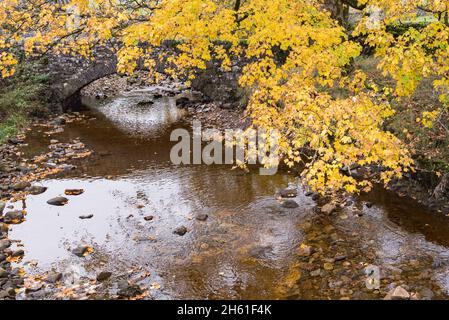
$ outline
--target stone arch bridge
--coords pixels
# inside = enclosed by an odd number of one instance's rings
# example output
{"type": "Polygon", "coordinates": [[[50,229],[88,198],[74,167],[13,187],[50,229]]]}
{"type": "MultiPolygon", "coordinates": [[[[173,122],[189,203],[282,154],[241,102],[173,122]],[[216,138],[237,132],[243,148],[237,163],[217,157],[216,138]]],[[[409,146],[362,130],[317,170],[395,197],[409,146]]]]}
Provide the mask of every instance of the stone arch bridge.
{"type": "MultiPolygon", "coordinates": [[[[117,58],[115,53],[105,48],[94,53],[93,59],[90,60],[68,55],[52,55],[48,56],[48,62],[45,72],[49,74],[51,93],[49,99],[53,111],[58,112],[81,106],[81,90],[92,82],[110,75],[117,73],[117,58]]],[[[238,85],[238,78],[241,73],[241,66],[234,67],[232,71],[227,72],[223,72],[216,63],[212,62],[208,64],[207,69],[200,72],[192,83],[192,89],[202,92],[207,97],[211,100],[223,102],[225,106],[236,106],[245,104],[246,94],[238,85]]],[[[156,67],[160,73],[164,71],[164,65],[161,61],[156,67]]],[[[142,65],[140,62],[137,69],[142,69],[142,65]]]]}
{"type": "Polygon", "coordinates": [[[84,87],[97,80],[116,73],[117,71],[117,60],[116,55],[109,51],[105,51],[94,54],[94,59],[90,60],[68,55],[69,56],[53,55],[48,56],[48,63],[45,70],[49,75],[50,95],[49,100],[54,111],[62,111],[74,106],[79,106],[81,102],[80,96],[80,92],[84,87]]]}

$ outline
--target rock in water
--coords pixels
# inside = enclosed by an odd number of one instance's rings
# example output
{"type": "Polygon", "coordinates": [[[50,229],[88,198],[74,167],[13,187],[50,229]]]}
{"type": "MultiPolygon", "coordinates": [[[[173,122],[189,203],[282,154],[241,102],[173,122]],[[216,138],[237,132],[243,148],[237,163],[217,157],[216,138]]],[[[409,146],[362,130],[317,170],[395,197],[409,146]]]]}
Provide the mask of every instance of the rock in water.
{"type": "Polygon", "coordinates": [[[56,272],[49,272],[45,280],[46,282],[55,284],[56,283],[62,279],[62,273],[56,272]]]}
{"type": "Polygon", "coordinates": [[[47,187],[39,186],[33,185],[35,186],[31,186],[30,191],[31,194],[34,195],[38,195],[43,193],[46,192],[48,188],[47,187]]]}
{"type": "Polygon", "coordinates": [[[337,208],[336,204],[332,203],[329,203],[325,205],[321,208],[321,212],[328,215],[332,214],[336,209],[337,208]]]}
{"type": "Polygon", "coordinates": [[[77,196],[83,194],[84,192],[84,190],[82,189],[66,189],[65,191],[65,195],[77,196]]]}
{"type": "Polygon", "coordinates": [[[134,285],[127,285],[126,287],[122,288],[118,291],[118,295],[122,297],[132,298],[133,297],[143,294],[143,290],[137,285],[133,284],[134,285]]]}
{"type": "Polygon", "coordinates": [[[69,200],[67,198],[63,197],[56,197],[47,201],[48,204],[56,206],[63,206],[68,203],[69,200]]]}
{"type": "Polygon", "coordinates": [[[24,250],[19,250],[15,251],[10,255],[14,258],[19,258],[23,257],[25,253],[24,250]]]}
{"type": "Polygon", "coordinates": [[[410,295],[403,287],[399,286],[397,286],[397,287],[393,289],[385,296],[384,300],[408,300],[410,299],[410,295]]]}
{"type": "Polygon", "coordinates": [[[3,213],[3,211],[6,206],[6,204],[5,203],[0,201],[0,217],[3,213]]]}
{"type": "Polygon", "coordinates": [[[12,184],[12,189],[15,191],[21,191],[31,186],[32,185],[28,182],[24,181],[16,183],[13,185],[12,184]]]}
{"type": "Polygon", "coordinates": [[[148,221],[152,221],[154,218],[155,217],[150,215],[143,218],[145,219],[143,220],[148,221]]]}
{"type": "Polygon", "coordinates": [[[4,240],[0,240],[0,251],[2,251],[10,247],[11,246],[11,242],[9,240],[5,239],[4,240]]]}
{"type": "Polygon", "coordinates": [[[83,257],[87,255],[91,249],[90,247],[85,245],[81,245],[72,250],[72,253],[79,257],[83,257]]]}
{"type": "Polygon", "coordinates": [[[8,272],[2,268],[0,266],[0,278],[6,278],[8,276],[8,272]]]}
{"type": "Polygon", "coordinates": [[[282,207],[291,209],[298,208],[299,206],[297,202],[293,200],[287,200],[283,202],[282,203],[282,207]]]}
{"type": "Polygon", "coordinates": [[[298,194],[297,189],[289,188],[288,188],[280,191],[279,193],[282,198],[293,198],[297,196],[298,194]]]}
{"type": "Polygon", "coordinates": [[[101,272],[97,275],[96,280],[100,282],[108,280],[112,275],[112,273],[107,271],[102,271],[104,272],[101,272]]]}
{"type": "Polygon", "coordinates": [[[5,214],[4,218],[4,222],[9,224],[14,223],[19,223],[23,220],[24,216],[24,212],[19,210],[14,210],[16,211],[10,211],[5,214]]]}
{"type": "Polygon", "coordinates": [[[199,213],[201,214],[198,214],[195,216],[196,220],[201,221],[206,221],[208,219],[208,215],[204,213],[199,213]]]}
{"type": "Polygon", "coordinates": [[[94,218],[93,217],[94,215],[92,214],[88,214],[90,215],[82,215],[78,217],[83,220],[88,219],[94,218]]]}
{"type": "Polygon", "coordinates": [[[301,244],[298,251],[298,255],[304,257],[309,257],[313,252],[313,250],[311,246],[303,244],[301,244]]]}
{"type": "Polygon", "coordinates": [[[182,98],[178,98],[175,103],[176,103],[176,106],[181,107],[187,107],[191,105],[192,103],[190,99],[186,97],[180,97],[182,98]]]}
{"type": "Polygon", "coordinates": [[[176,228],[173,232],[173,233],[178,235],[180,236],[184,236],[187,232],[188,231],[186,227],[184,226],[183,226],[176,228]]]}
{"type": "Polygon", "coordinates": [[[373,207],[373,203],[371,202],[366,202],[365,205],[367,208],[372,208],[373,207]]]}

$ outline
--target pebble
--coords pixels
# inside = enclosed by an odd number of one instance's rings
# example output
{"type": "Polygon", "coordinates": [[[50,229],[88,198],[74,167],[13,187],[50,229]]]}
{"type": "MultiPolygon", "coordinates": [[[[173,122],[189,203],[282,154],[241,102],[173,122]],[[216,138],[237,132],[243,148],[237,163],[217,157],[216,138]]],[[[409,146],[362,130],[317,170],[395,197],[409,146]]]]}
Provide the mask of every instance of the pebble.
{"type": "Polygon", "coordinates": [[[177,228],[172,232],[175,234],[176,234],[180,236],[184,236],[187,232],[188,231],[186,227],[185,226],[181,226],[177,228]]]}
{"type": "Polygon", "coordinates": [[[321,269],[316,269],[318,270],[313,270],[315,271],[310,272],[310,276],[313,277],[317,277],[321,275],[321,269]]]}
{"type": "Polygon", "coordinates": [[[310,256],[313,252],[312,247],[307,245],[302,244],[299,248],[298,255],[301,256],[306,257],[310,256]]]}
{"type": "Polygon", "coordinates": [[[335,255],[334,261],[337,262],[342,261],[346,259],[346,256],[344,255],[337,255],[336,257],[335,255]]]}
{"type": "Polygon", "coordinates": [[[208,219],[208,215],[204,213],[200,213],[195,216],[196,220],[201,221],[206,221],[208,219]]]}
{"type": "Polygon", "coordinates": [[[154,218],[154,216],[150,215],[149,216],[145,216],[144,219],[146,221],[152,221],[154,218]]]}

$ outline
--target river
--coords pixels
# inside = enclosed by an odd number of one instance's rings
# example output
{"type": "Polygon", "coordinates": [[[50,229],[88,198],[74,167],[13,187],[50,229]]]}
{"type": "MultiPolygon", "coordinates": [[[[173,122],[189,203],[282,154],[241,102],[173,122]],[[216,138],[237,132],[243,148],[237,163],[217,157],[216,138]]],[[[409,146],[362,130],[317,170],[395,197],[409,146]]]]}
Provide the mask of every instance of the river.
{"type": "MultiPolygon", "coordinates": [[[[152,97],[152,90],[142,90],[104,101],[84,100],[89,108],[82,113],[88,120],[67,124],[63,133],[50,137],[35,129],[28,134],[23,152],[29,157],[46,151],[51,140],[68,141],[78,138],[96,153],[79,163],[77,169],[58,177],[38,182],[48,188],[47,192],[26,198],[27,220],[23,223],[12,227],[9,237],[19,241],[26,255],[20,264],[30,274],[38,274],[52,269],[64,273],[64,286],[69,287],[79,281],[93,283],[85,297],[114,297],[119,282],[125,280],[134,282],[148,290],[148,299],[378,299],[398,284],[411,292],[418,292],[422,298],[447,298],[449,293],[449,266],[446,262],[449,255],[449,222],[447,217],[430,213],[412,200],[399,197],[379,187],[369,194],[349,199],[347,205],[331,217],[320,214],[315,201],[308,197],[295,176],[281,172],[274,176],[264,176],[232,170],[229,166],[205,165],[177,166],[170,162],[170,132],[176,128],[189,128],[189,123],[183,120],[184,111],[176,108],[174,97],[158,98],[153,105],[138,104],[143,98],[152,97]],[[275,192],[290,185],[298,185],[299,193],[294,200],[300,204],[296,209],[282,208],[275,192]],[[62,207],[49,206],[45,201],[63,193],[67,189],[82,188],[85,192],[79,196],[70,197],[68,204],[62,207]],[[367,268],[377,267],[382,276],[379,290],[366,288],[367,268]],[[70,251],[80,243],[94,247],[94,253],[80,259],[70,251]],[[113,276],[107,281],[99,284],[92,281],[100,271],[111,271],[113,276]],[[188,229],[183,237],[172,232],[181,225],[188,229]],[[312,252],[300,253],[301,244],[312,247],[312,252]],[[207,220],[201,221],[196,218],[198,214],[208,215],[207,220]],[[78,216],[91,214],[94,218],[82,220],[78,216]]],[[[50,287],[40,290],[40,297],[53,297],[61,289],[50,287]]]]}

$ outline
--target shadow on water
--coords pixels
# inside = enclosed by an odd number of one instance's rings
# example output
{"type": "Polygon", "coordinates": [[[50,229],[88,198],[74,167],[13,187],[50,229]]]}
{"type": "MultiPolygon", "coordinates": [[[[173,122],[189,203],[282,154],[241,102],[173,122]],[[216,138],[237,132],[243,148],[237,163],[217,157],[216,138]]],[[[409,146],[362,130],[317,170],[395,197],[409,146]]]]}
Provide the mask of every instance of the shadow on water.
{"type": "MultiPolygon", "coordinates": [[[[13,228],[11,238],[20,239],[25,251],[25,262],[36,261],[38,270],[79,268],[81,274],[93,278],[100,270],[112,270],[116,280],[136,267],[148,271],[151,275],[141,283],[148,286],[155,282],[161,283],[162,289],[151,293],[156,298],[243,298],[247,299],[284,298],[286,294],[277,289],[297,260],[297,246],[309,238],[311,231],[302,228],[301,223],[315,217],[314,202],[301,191],[296,199],[300,206],[296,209],[283,209],[274,196],[276,191],[296,181],[295,177],[281,173],[274,176],[260,176],[256,174],[241,174],[226,166],[175,166],[170,161],[170,132],[176,128],[188,128],[189,124],[182,121],[182,111],[176,108],[174,98],[163,98],[148,104],[148,93],[139,92],[100,103],[89,101],[90,109],[82,113],[88,118],[84,121],[67,124],[63,133],[53,137],[46,137],[38,130],[30,131],[27,142],[29,147],[23,151],[29,156],[48,150],[49,139],[68,141],[78,138],[96,153],[91,158],[80,163],[77,169],[60,178],[40,182],[50,188],[42,195],[27,197],[26,204],[28,213],[26,222],[13,228]],[[84,188],[85,194],[69,198],[69,204],[63,207],[51,207],[45,203],[49,198],[64,194],[65,188],[84,188]],[[86,258],[77,258],[69,251],[81,243],[93,246],[96,253],[86,258]],[[188,233],[182,237],[172,233],[179,226],[187,226],[188,233]],[[207,221],[196,220],[197,214],[208,214],[207,221]],[[94,214],[91,220],[80,220],[79,215],[94,214]],[[149,216],[153,217],[151,221],[144,220],[149,216]]],[[[394,196],[383,190],[377,190],[357,200],[353,207],[365,212],[364,218],[337,219],[328,222],[348,233],[360,231],[368,235],[359,243],[343,242],[341,246],[373,246],[376,250],[392,252],[391,247],[406,245],[390,237],[386,244],[382,239],[389,236],[392,229],[409,238],[419,238],[420,244],[416,250],[427,250],[443,255],[449,243],[449,225],[446,218],[431,215],[409,201],[394,196]],[[374,207],[369,209],[362,206],[365,200],[373,201],[374,207]]],[[[311,288],[308,297],[320,298],[320,288],[311,288]]],[[[392,263],[386,258],[379,263],[392,263]]],[[[301,286],[301,281],[291,286],[301,286]]]]}

